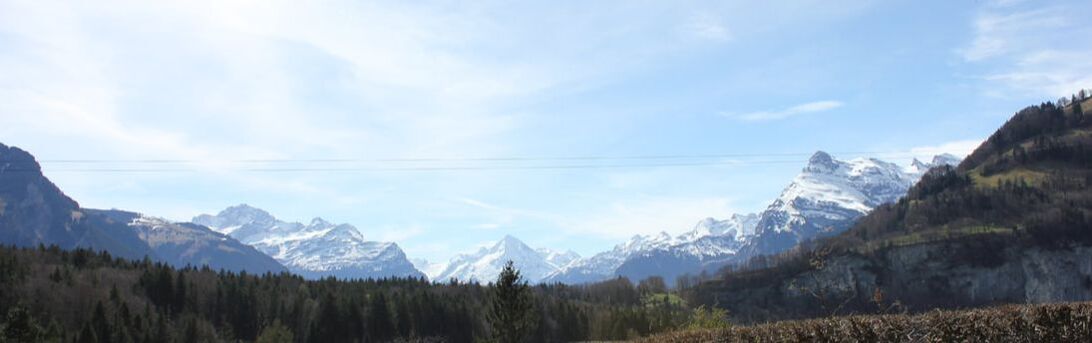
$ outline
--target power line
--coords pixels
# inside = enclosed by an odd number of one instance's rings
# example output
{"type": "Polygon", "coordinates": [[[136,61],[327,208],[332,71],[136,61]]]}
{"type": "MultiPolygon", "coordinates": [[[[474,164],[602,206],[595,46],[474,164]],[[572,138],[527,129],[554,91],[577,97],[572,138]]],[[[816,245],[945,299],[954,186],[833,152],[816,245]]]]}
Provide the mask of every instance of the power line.
{"type": "MultiPolygon", "coordinates": [[[[601,155],[579,156],[559,156],[521,157],[517,156],[503,157],[433,157],[411,158],[333,158],[311,159],[43,159],[38,162],[53,164],[94,164],[117,163],[173,164],[194,163],[254,163],[258,164],[287,163],[360,163],[364,162],[381,163],[455,162],[522,162],[545,161],[600,161],[623,160],[674,160],[697,159],[736,158],[811,156],[814,152],[805,153],[740,153],[718,154],[678,154],[656,155],[633,155],[611,156],[601,155]]],[[[842,151],[830,153],[836,155],[864,155],[889,157],[894,156],[912,156],[924,153],[935,153],[927,151],[842,151]]],[[[938,153],[943,151],[934,151],[938,153]]]]}
{"type": "MultiPolygon", "coordinates": [[[[750,153],[654,155],[521,157],[440,157],[418,158],[340,158],[318,159],[230,159],[226,160],[172,159],[48,159],[39,161],[48,172],[73,173],[149,173],[216,172],[293,173],[316,172],[411,172],[555,170],[608,169],[719,166],[741,166],[803,163],[803,158],[815,153],[750,153]],[[50,165],[60,165],[56,169],[50,165]]],[[[933,152],[919,151],[844,151],[831,153],[837,155],[860,155],[891,158],[904,158],[933,152]]],[[[38,170],[27,166],[33,164],[34,160],[0,160],[0,172],[29,172],[38,170]]]]}
{"type": "MultiPolygon", "coordinates": [[[[801,163],[797,160],[787,160],[783,161],[757,161],[741,162],[737,161],[678,163],[611,164],[581,164],[557,165],[457,166],[380,167],[336,168],[332,167],[272,168],[212,168],[212,170],[220,169],[224,171],[249,172],[268,172],[272,173],[289,172],[378,172],[401,171],[409,172],[418,171],[492,171],[521,170],[563,170],[586,169],[614,169],[639,168],[675,167],[747,165],[766,164],[801,163]]],[[[47,170],[51,172],[119,173],[160,173],[183,172],[201,172],[210,171],[209,169],[193,168],[61,168],[47,170]]],[[[37,169],[15,168],[9,169],[0,169],[0,173],[5,172],[37,172],[37,169]]]]}

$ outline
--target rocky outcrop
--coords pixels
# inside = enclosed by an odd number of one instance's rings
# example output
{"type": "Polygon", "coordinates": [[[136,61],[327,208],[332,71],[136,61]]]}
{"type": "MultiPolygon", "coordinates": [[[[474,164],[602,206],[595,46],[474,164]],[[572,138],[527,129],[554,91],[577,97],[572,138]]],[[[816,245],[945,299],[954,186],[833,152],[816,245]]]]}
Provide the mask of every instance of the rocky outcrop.
{"type": "Polygon", "coordinates": [[[1092,300],[1092,246],[1073,246],[1050,249],[1030,246],[999,246],[988,239],[965,239],[963,240],[898,247],[871,255],[840,255],[827,260],[813,260],[813,268],[767,284],[755,285],[724,285],[709,301],[727,308],[739,322],[757,322],[769,320],[857,313],[874,313],[887,309],[896,303],[911,311],[920,311],[935,308],[951,308],[981,306],[1004,303],[1039,303],[1092,300]]]}

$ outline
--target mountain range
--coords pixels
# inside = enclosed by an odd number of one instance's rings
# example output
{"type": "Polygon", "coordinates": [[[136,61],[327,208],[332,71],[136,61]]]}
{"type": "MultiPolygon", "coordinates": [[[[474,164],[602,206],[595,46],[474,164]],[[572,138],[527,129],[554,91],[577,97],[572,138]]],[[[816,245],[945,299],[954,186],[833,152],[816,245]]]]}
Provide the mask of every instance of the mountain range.
{"type": "Polygon", "coordinates": [[[146,256],[175,265],[201,265],[238,271],[290,271],[311,279],[332,276],[342,278],[427,277],[435,281],[455,280],[490,282],[506,261],[512,260],[530,282],[588,283],[622,276],[635,280],[659,275],[670,281],[681,275],[713,270],[754,257],[782,252],[802,242],[840,233],[876,206],[897,201],[930,168],[959,163],[959,158],[941,154],[928,163],[916,160],[904,167],[876,159],[838,160],[821,151],[814,154],[803,169],[763,213],[736,214],[722,220],[706,217],[682,235],[639,235],[607,251],[583,259],[575,253],[532,248],[510,235],[476,252],[458,255],[446,263],[411,262],[396,243],[367,241],[355,227],[314,218],[307,224],[279,220],[267,212],[244,204],[230,207],[214,215],[205,214],[194,217],[191,223],[179,223],[152,216],[118,210],[82,209],[42,175],[40,167],[30,154],[19,149],[0,145],[0,225],[0,242],[22,246],[51,244],[66,248],[83,247],[104,250],[121,257],[140,258],[146,256]]]}
{"type": "Polygon", "coordinates": [[[929,163],[914,159],[909,166],[902,166],[872,158],[860,158],[847,161],[838,160],[820,150],[812,156],[805,167],[763,212],[756,214],[735,214],[724,220],[708,218],[701,221],[690,231],[674,237],[664,232],[657,235],[636,236],[612,249],[575,262],[545,277],[543,282],[588,283],[623,276],[633,280],[640,280],[652,276],[660,276],[670,281],[682,275],[713,271],[728,264],[739,263],[756,256],[775,254],[791,248],[801,242],[839,233],[877,206],[898,200],[928,170],[939,166],[959,164],[959,158],[948,154],[935,156],[929,163]]]}
{"type": "Polygon", "coordinates": [[[232,237],[276,259],[294,273],[309,278],[321,278],[330,276],[349,279],[402,277],[424,278],[425,274],[416,269],[398,245],[392,242],[366,241],[358,229],[348,224],[334,224],[316,217],[307,224],[279,220],[264,210],[243,204],[226,208],[216,215],[202,214],[193,218],[191,222],[209,227],[218,232],[232,237]]]}
{"type": "Polygon", "coordinates": [[[0,243],[21,246],[54,245],[64,249],[85,248],[106,251],[115,256],[131,259],[149,258],[176,266],[208,266],[212,268],[256,273],[288,271],[281,264],[250,246],[201,225],[172,223],[159,218],[118,210],[99,210],[82,208],[42,174],[40,166],[31,154],[21,149],[0,144],[0,243]]]}

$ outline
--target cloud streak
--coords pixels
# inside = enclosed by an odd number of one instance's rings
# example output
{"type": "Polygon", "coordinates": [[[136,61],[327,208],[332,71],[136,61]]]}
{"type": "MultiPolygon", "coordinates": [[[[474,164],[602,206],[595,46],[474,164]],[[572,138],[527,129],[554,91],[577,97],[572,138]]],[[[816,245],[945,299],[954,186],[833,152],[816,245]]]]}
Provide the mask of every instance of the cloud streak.
{"type": "Polygon", "coordinates": [[[709,13],[701,13],[693,16],[683,28],[683,31],[694,37],[715,41],[729,41],[733,39],[733,35],[724,23],[722,19],[709,13]]]}
{"type": "Polygon", "coordinates": [[[1007,2],[1002,5],[982,6],[971,23],[973,38],[966,46],[956,51],[966,63],[975,64],[987,70],[981,78],[988,89],[985,93],[1000,97],[1020,95],[1036,98],[1065,96],[1077,90],[1092,85],[1092,50],[1087,44],[1076,43],[1080,37],[1086,37],[1092,34],[1092,27],[1086,24],[1087,19],[1078,14],[1092,12],[1092,6],[1085,2],[1060,3],[1049,7],[1020,2],[1007,2]]]}
{"type": "Polygon", "coordinates": [[[844,106],[843,102],[832,100],[824,100],[805,103],[793,106],[785,109],[772,111],[760,111],[734,115],[730,114],[726,114],[726,116],[738,119],[744,121],[755,122],[781,120],[802,115],[830,111],[844,106]]]}

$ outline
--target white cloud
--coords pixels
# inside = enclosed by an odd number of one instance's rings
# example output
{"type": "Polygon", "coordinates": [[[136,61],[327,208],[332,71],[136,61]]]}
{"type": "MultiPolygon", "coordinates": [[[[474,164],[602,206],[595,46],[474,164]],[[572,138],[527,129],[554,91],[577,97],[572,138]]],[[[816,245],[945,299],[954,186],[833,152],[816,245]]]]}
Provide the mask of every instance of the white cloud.
{"type": "Polygon", "coordinates": [[[716,41],[729,41],[734,37],[721,18],[710,13],[699,13],[692,16],[689,20],[683,27],[683,31],[690,35],[698,38],[716,41]]]}
{"type": "Polygon", "coordinates": [[[1008,13],[987,12],[979,15],[974,21],[973,27],[975,36],[970,46],[960,51],[964,59],[968,61],[977,61],[1006,54],[1024,48],[1028,40],[1039,37],[1027,37],[1032,31],[1053,30],[1067,26],[1066,18],[1056,11],[1048,9],[1031,10],[1008,13]]]}
{"type": "Polygon", "coordinates": [[[745,121],[766,121],[779,120],[801,115],[828,111],[842,107],[844,105],[841,101],[827,100],[800,104],[786,109],[773,111],[762,111],[739,114],[724,114],[725,116],[745,121]]]}
{"type": "Polygon", "coordinates": [[[1092,11],[1092,6],[1085,2],[1060,3],[1050,7],[1034,6],[1018,1],[1002,1],[991,5],[984,6],[972,21],[973,37],[968,46],[956,51],[965,62],[980,64],[987,70],[981,77],[988,89],[984,93],[1002,97],[1023,96],[1040,99],[1065,96],[1092,84],[1092,47],[1075,42],[1092,34],[1092,26],[1086,25],[1087,19],[1079,14],[1092,11]]]}

